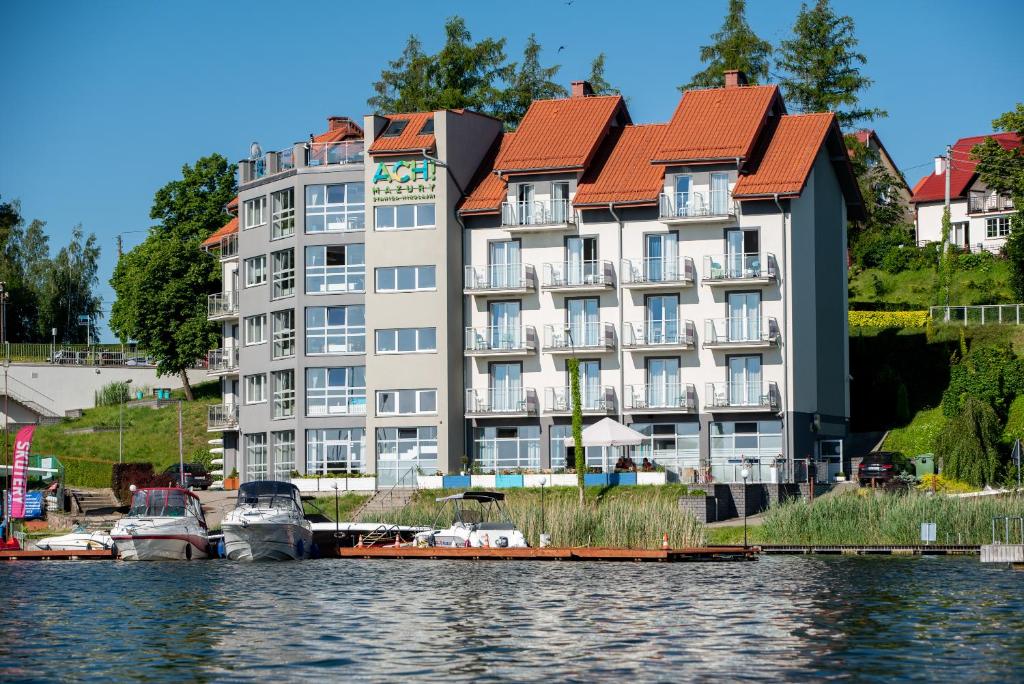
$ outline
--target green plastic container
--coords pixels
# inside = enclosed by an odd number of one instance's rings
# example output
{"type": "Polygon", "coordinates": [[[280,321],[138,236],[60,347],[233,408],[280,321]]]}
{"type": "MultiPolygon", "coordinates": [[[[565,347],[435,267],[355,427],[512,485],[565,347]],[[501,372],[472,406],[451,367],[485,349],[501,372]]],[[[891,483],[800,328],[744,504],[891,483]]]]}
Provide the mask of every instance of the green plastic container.
{"type": "Polygon", "coordinates": [[[917,455],[913,460],[913,462],[915,469],[915,475],[919,479],[926,475],[931,475],[935,474],[935,466],[934,455],[931,453],[917,455]]]}

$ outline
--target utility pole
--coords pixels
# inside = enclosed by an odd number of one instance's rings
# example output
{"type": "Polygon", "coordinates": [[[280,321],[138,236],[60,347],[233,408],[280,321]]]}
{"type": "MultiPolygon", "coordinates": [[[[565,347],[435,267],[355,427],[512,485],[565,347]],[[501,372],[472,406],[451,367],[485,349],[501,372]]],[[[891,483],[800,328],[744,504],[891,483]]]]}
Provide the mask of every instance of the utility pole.
{"type": "Polygon", "coordinates": [[[178,431],[179,453],[179,479],[180,486],[184,487],[185,480],[184,475],[183,446],[182,415],[182,402],[179,398],[178,405],[178,431]]]}
{"type": "MultiPolygon", "coordinates": [[[[952,229],[950,201],[951,148],[951,146],[947,144],[944,164],[945,178],[944,201],[944,216],[949,217],[950,225],[950,233],[952,229]]],[[[950,282],[952,278],[952,273],[943,273],[946,280],[945,304],[947,308],[947,313],[950,303],[950,282]]],[[[950,248],[950,241],[953,237],[948,234],[943,246],[943,254],[945,255],[950,248]]],[[[947,262],[946,268],[950,268],[947,262]]]]}

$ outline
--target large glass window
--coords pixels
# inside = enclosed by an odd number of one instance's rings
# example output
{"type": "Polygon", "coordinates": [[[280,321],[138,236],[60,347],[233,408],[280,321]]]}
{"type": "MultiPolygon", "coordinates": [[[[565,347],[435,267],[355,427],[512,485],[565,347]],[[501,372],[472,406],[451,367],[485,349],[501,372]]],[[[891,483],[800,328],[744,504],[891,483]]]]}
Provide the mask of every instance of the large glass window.
{"type": "Polygon", "coordinates": [[[535,469],[540,468],[540,426],[520,426],[518,427],[486,427],[474,429],[474,461],[484,472],[500,472],[504,470],[535,469]]]}
{"type": "Polygon", "coordinates": [[[306,412],[308,416],[356,414],[360,415],[366,413],[366,391],[365,366],[353,366],[334,368],[307,368],[306,373],[306,412]]]}
{"type": "Polygon", "coordinates": [[[272,418],[289,418],[294,416],[295,410],[295,383],[294,370],[285,370],[272,372],[273,395],[272,418]]]}
{"type": "MultiPolygon", "coordinates": [[[[551,469],[555,472],[575,469],[575,457],[574,446],[565,446],[565,439],[572,437],[572,430],[571,425],[554,425],[549,429],[551,469]]],[[[588,467],[602,467],[604,460],[601,447],[584,447],[586,454],[586,462],[588,467]]],[[[614,465],[618,458],[617,453],[614,448],[609,451],[609,464],[614,465]]]]}
{"type": "Polygon", "coordinates": [[[377,392],[377,416],[399,415],[436,414],[437,410],[437,389],[401,389],[399,390],[381,390],[377,392]]]}
{"type": "Polygon", "coordinates": [[[305,337],[306,353],[310,355],[324,354],[365,353],[365,339],[366,335],[365,318],[365,307],[361,305],[332,307],[310,307],[306,309],[306,324],[305,337]]]}
{"type": "Polygon", "coordinates": [[[376,269],[376,286],[377,292],[397,292],[430,291],[436,290],[436,275],[435,266],[403,266],[399,267],[382,267],[376,269]]]}
{"type": "Polygon", "coordinates": [[[252,258],[245,259],[244,264],[245,287],[252,287],[264,284],[267,280],[267,260],[266,255],[260,255],[252,258]]]}
{"type": "Polygon", "coordinates": [[[659,466],[677,474],[683,482],[695,482],[700,471],[699,438],[699,424],[694,422],[682,423],[644,423],[632,424],[631,427],[645,436],[644,442],[632,448],[632,458],[638,467],[642,467],[645,458],[654,466],[659,466]]]}
{"type": "Polygon", "coordinates": [[[751,479],[756,482],[778,481],[782,473],[772,473],[772,468],[782,456],[782,422],[778,420],[767,420],[763,421],[735,421],[711,422],[710,427],[710,448],[711,474],[716,482],[741,482],[741,469],[746,464],[751,471],[751,479]]]}
{"type": "Polygon", "coordinates": [[[1009,236],[1010,230],[1010,216],[1001,216],[986,219],[986,238],[996,238],[1009,236]]]}
{"type": "Polygon", "coordinates": [[[361,292],[365,290],[365,246],[360,244],[307,247],[305,251],[305,290],[307,294],[318,294],[338,292],[361,292]]]}
{"type": "Polygon", "coordinates": [[[344,428],[340,429],[319,429],[306,431],[306,474],[319,474],[323,475],[336,474],[359,473],[363,470],[365,446],[365,430],[361,428],[344,428]]]}
{"type": "Polygon", "coordinates": [[[306,233],[356,231],[365,230],[365,204],[364,183],[358,182],[327,185],[306,185],[305,228],[306,233]]]}
{"type": "Polygon", "coordinates": [[[280,298],[294,295],[295,289],[295,272],[294,249],[288,249],[272,253],[272,298],[280,298]]]}
{"type": "Polygon", "coordinates": [[[243,207],[243,225],[246,230],[266,224],[266,196],[262,196],[254,199],[245,201],[243,207]]]}
{"type": "Polygon", "coordinates": [[[245,481],[267,480],[267,433],[252,433],[245,435],[245,481]]]}
{"type": "Polygon", "coordinates": [[[436,328],[411,328],[381,329],[376,331],[376,351],[380,354],[401,353],[436,352],[436,328]]]}
{"type": "Polygon", "coordinates": [[[401,205],[379,206],[375,208],[375,227],[378,231],[401,230],[431,229],[435,227],[435,208],[433,204],[399,204],[401,205]]]}
{"type": "Polygon", "coordinates": [[[275,192],[271,195],[271,239],[277,239],[287,237],[294,234],[295,223],[294,188],[287,189],[275,192]]]}
{"type": "Polygon", "coordinates": [[[290,357],[295,355],[295,331],[294,310],[288,309],[272,313],[272,357],[276,359],[290,357]]]}
{"type": "Polygon", "coordinates": [[[295,434],[293,430],[271,432],[272,441],[274,480],[289,482],[292,473],[295,469],[295,434]]]}
{"type": "Polygon", "coordinates": [[[261,344],[266,342],[266,314],[255,315],[257,316],[244,317],[244,328],[245,334],[244,345],[250,345],[261,344]]]}
{"type": "Polygon", "coordinates": [[[376,428],[376,438],[378,471],[383,481],[393,483],[404,477],[406,482],[414,482],[407,474],[415,474],[418,468],[428,475],[437,472],[438,462],[437,428],[432,426],[403,428],[376,428]]]}
{"type": "Polygon", "coordinates": [[[245,403],[248,404],[262,403],[267,401],[266,390],[266,374],[250,375],[245,377],[245,403]]]}

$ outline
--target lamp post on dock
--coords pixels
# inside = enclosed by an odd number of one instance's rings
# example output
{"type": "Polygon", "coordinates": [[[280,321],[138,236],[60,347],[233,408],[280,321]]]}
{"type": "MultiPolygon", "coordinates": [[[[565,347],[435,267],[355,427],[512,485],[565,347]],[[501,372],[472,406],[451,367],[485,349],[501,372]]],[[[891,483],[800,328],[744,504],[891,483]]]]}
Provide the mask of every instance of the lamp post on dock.
{"type": "Polygon", "coordinates": [[[743,504],[744,511],[743,515],[744,529],[744,549],[748,548],[747,523],[747,482],[750,475],[750,471],[747,465],[744,465],[740,473],[743,483],[743,495],[744,499],[743,504]]]}

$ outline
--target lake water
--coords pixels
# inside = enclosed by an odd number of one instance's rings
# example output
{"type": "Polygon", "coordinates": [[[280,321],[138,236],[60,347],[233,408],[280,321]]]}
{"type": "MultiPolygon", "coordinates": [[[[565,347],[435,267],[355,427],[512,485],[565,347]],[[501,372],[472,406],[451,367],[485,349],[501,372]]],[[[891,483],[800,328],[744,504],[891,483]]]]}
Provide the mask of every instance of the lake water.
{"type": "Polygon", "coordinates": [[[0,680],[110,679],[181,680],[297,679],[426,680],[660,680],[768,678],[793,681],[820,678],[1020,681],[1024,676],[1024,573],[980,565],[977,558],[863,558],[773,557],[753,563],[675,564],[324,560],[271,564],[240,564],[223,561],[182,563],[72,562],[0,563],[0,680]]]}

